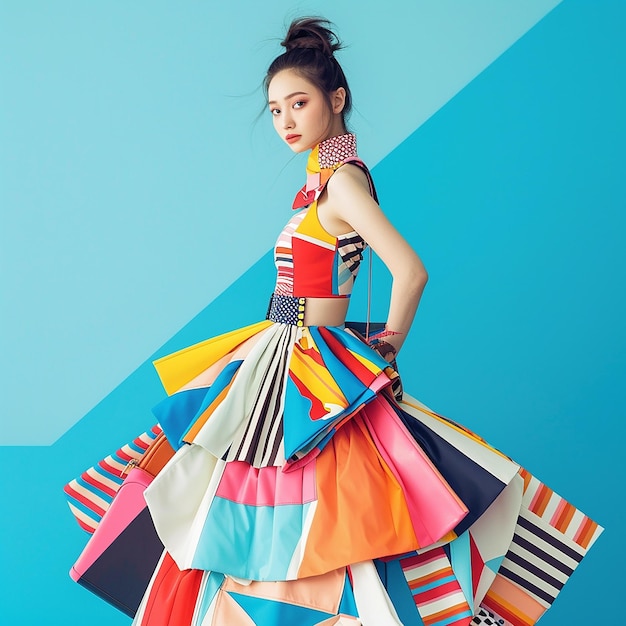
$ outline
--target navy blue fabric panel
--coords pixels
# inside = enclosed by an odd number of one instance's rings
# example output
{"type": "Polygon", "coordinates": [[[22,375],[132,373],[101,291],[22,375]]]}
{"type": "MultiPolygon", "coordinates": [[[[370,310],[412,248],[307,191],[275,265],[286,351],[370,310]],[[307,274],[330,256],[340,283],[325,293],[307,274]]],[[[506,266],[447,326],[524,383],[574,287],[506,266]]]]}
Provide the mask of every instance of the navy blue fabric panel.
{"type": "Polygon", "coordinates": [[[128,615],[134,617],[163,551],[163,545],[158,537],[147,506],[112,543],[77,582],[128,615]]]}
{"type": "Polygon", "coordinates": [[[504,489],[505,484],[445,440],[425,425],[408,414],[398,407],[394,407],[409,431],[455,492],[462,500],[470,511],[454,530],[459,535],[466,531],[484,512],[504,489]]]}

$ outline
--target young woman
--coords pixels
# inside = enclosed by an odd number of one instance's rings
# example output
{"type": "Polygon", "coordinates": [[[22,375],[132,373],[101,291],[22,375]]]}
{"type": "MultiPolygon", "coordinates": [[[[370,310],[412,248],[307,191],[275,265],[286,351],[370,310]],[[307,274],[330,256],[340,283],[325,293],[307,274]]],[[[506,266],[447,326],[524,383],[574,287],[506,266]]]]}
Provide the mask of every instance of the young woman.
{"type": "Polygon", "coordinates": [[[275,130],[294,152],[309,152],[305,186],[295,195],[294,213],[275,243],[277,279],[265,320],[192,346],[154,362],[169,397],[155,408],[156,416],[175,454],[144,493],[164,551],[133,622],[137,626],[320,624],[410,625],[533,624],[540,618],[600,532],[599,527],[524,470],[469,431],[391,390],[400,380],[391,364],[406,338],[428,276],[421,260],[380,211],[370,173],[357,155],[355,137],[345,129],[352,99],[346,79],[334,53],[340,46],[328,23],[319,19],[294,20],[283,43],[286,49],[270,66],[264,83],[275,130]],[[344,325],[350,294],[367,245],[379,255],[394,277],[386,328],[365,340],[344,325]]]}

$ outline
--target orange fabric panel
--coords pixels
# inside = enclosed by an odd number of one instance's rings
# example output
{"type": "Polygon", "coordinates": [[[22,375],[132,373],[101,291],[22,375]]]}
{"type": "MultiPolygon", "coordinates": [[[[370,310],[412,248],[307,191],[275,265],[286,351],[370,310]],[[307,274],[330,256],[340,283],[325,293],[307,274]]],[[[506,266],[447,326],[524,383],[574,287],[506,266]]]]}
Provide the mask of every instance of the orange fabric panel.
{"type": "Polygon", "coordinates": [[[292,604],[327,613],[336,614],[340,604],[345,582],[345,567],[322,575],[283,582],[262,582],[254,581],[249,584],[240,584],[228,576],[222,587],[223,591],[235,592],[244,595],[292,604]]]}
{"type": "Polygon", "coordinates": [[[250,617],[238,603],[226,593],[220,591],[217,598],[213,617],[212,624],[218,624],[226,626],[256,626],[250,617]]]}
{"type": "Polygon", "coordinates": [[[356,415],[353,419],[341,427],[317,458],[316,475],[318,494],[318,503],[306,543],[305,555],[298,573],[299,577],[313,576],[337,568],[346,563],[353,563],[386,555],[398,554],[413,550],[418,547],[404,496],[399,484],[379,454],[360,417],[356,415]]]}
{"type": "Polygon", "coordinates": [[[539,603],[522,589],[498,574],[495,579],[482,603],[485,607],[493,611],[516,626],[533,626],[546,610],[546,607],[539,603]]]}

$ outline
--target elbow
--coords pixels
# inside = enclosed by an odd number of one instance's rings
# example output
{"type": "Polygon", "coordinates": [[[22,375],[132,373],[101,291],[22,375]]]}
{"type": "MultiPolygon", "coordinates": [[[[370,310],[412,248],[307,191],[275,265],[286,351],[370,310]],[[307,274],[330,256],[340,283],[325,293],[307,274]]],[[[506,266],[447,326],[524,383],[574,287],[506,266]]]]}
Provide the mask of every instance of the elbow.
{"type": "Polygon", "coordinates": [[[427,271],[423,263],[419,257],[417,257],[412,265],[412,281],[421,292],[428,281],[429,276],[427,271]]]}
{"type": "Polygon", "coordinates": [[[425,287],[428,281],[428,274],[423,264],[419,263],[406,268],[400,280],[404,292],[411,293],[421,294],[425,287]]]}
{"type": "Polygon", "coordinates": [[[425,267],[421,265],[414,274],[413,282],[416,290],[421,293],[424,289],[428,281],[429,276],[425,267]]]}
{"type": "Polygon", "coordinates": [[[415,269],[416,281],[420,283],[423,288],[428,281],[429,277],[428,273],[424,265],[421,260],[416,264],[415,269]]]}

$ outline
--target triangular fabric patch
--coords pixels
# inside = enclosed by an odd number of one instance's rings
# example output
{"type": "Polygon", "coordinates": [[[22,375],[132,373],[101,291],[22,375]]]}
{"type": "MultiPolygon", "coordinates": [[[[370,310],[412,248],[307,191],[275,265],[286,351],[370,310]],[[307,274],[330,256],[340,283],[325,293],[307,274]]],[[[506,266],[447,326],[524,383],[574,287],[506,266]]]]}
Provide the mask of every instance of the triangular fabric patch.
{"type": "Polygon", "coordinates": [[[504,556],[497,557],[490,560],[485,563],[485,564],[489,569],[495,573],[497,573],[506,555],[502,555],[504,556]]]}
{"type": "Polygon", "coordinates": [[[232,592],[227,593],[245,610],[257,626],[271,626],[275,624],[296,624],[300,626],[315,626],[320,622],[333,616],[332,614],[315,610],[300,606],[261,598],[257,598],[232,592]]]}

